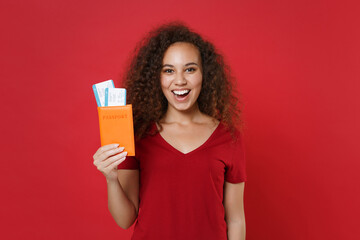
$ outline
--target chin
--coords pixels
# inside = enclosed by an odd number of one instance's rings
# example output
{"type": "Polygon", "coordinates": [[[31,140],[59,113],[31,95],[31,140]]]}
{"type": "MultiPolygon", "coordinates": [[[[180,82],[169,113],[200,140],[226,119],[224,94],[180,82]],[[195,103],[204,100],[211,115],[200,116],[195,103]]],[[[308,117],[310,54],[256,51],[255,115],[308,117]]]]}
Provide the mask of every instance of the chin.
{"type": "Polygon", "coordinates": [[[196,104],[195,103],[193,104],[171,104],[172,108],[173,108],[178,111],[186,111],[190,110],[194,108],[196,104]]]}

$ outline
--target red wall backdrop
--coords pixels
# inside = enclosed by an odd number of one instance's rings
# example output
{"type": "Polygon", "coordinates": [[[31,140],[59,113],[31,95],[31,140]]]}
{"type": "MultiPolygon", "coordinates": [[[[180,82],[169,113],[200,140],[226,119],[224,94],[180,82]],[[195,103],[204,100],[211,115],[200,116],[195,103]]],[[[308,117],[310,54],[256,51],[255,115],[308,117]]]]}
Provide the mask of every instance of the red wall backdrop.
{"type": "Polygon", "coordinates": [[[18,0],[0,2],[1,40],[0,44],[1,112],[1,205],[1,239],[129,239],[133,229],[123,230],[114,223],[107,209],[106,183],[104,177],[92,164],[92,156],[100,144],[96,106],[91,87],[95,83],[112,78],[118,88],[125,64],[136,42],[151,28],[169,20],[182,20],[215,44],[234,71],[244,104],[245,133],[248,179],[245,192],[245,207],[247,223],[247,240],[360,239],[359,221],[360,209],[359,144],[360,36],[359,5],[354,1],[321,1],[317,0],[275,1],[258,0],[248,1],[154,1],[96,1],[42,0],[24,1],[18,0]]]}

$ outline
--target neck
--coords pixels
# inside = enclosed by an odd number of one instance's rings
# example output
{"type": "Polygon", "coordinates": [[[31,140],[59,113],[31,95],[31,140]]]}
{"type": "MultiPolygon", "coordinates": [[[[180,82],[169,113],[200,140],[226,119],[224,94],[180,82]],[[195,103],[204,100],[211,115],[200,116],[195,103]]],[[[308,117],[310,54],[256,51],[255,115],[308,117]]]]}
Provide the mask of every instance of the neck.
{"type": "Polygon", "coordinates": [[[202,118],[203,114],[200,111],[196,102],[190,109],[182,111],[180,111],[174,108],[170,105],[168,105],[168,108],[166,113],[161,122],[167,123],[171,123],[188,124],[194,122],[200,122],[202,118]]]}

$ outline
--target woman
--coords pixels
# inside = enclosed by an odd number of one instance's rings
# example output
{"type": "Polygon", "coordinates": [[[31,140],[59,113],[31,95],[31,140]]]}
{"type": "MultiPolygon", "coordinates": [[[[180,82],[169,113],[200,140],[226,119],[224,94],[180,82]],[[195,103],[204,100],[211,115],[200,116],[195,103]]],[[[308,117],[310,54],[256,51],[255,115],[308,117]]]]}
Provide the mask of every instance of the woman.
{"type": "Polygon", "coordinates": [[[233,95],[229,75],[221,56],[215,50],[213,45],[181,23],[171,23],[162,26],[149,33],[136,50],[125,79],[125,84],[128,92],[127,101],[133,105],[135,135],[136,140],[136,157],[127,157],[123,147],[113,144],[100,147],[94,155],[94,163],[106,178],[108,191],[108,208],[118,225],[124,229],[129,228],[137,219],[132,240],[162,239],[204,239],[208,240],[235,239],[245,239],[245,221],[243,203],[244,184],[246,180],[245,163],[242,138],[240,132],[235,127],[240,112],[237,108],[237,100],[233,95]]]}

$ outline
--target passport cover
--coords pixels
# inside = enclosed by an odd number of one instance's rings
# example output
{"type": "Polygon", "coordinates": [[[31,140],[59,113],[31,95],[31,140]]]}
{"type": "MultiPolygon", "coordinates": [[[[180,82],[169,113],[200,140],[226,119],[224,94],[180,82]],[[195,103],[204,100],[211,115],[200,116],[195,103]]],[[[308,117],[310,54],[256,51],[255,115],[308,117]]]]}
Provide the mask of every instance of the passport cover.
{"type": "Polygon", "coordinates": [[[110,144],[118,143],[120,147],[124,147],[126,152],[127,150],[128,156],[135,156],[135,152],[134,133],[133,124],[132,105],[128,104],[124,106],[115,106],[97,107],[98,111],[100,132],[101,146],[105,145],[110,144]]]}

